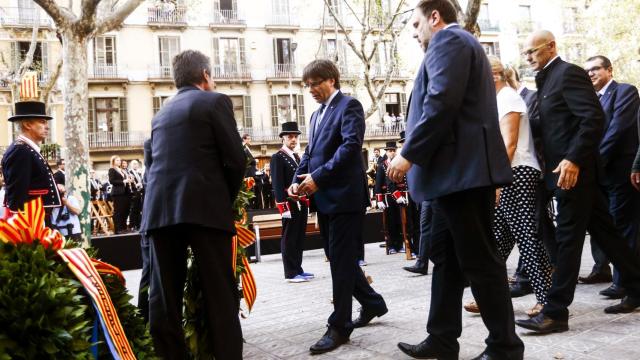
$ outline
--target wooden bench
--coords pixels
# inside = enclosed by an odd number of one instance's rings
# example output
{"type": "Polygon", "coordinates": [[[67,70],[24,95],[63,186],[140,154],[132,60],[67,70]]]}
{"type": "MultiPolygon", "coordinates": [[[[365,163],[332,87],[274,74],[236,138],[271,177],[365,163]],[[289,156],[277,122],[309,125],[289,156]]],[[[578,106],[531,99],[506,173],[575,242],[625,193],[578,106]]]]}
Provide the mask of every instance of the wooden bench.
{"type": "MultiPolygon", "coordinates": [[[[267,214],[265,215],[255,215],[252,220],[251,226],[256,235],[255,250],[256,261],[259,262],[261,254],[260,243],[263,240],[279,240],[282,236],[282,222],[280,214],[267,214]]],[[[320,233],[317,224],[317,216],[309,216],[306,229],[306,235],[317,235],[320,233]]]]}

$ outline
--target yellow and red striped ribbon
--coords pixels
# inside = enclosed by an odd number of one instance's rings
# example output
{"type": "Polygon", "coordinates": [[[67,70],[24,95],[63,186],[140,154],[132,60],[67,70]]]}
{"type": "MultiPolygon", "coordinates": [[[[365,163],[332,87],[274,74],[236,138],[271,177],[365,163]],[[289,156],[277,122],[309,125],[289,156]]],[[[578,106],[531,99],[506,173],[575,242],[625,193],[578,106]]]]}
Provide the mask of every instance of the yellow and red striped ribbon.
{"type": "Polygon", "coordinates": [[[39,197],[25,204],[24,209],[13,214],[6,220],[0,218],[0,240],[4,242],[10,242],[14,244],[24,243],[31,244],[36,239],[40,241],[45,248],[51,248],[55,250],[63,248],[65,243],[64,238],[58,231],[45,227],[44,224],[45,211],[43,206],[42,199],[39,197]]]}
{"type": "MultiPolygon", "coordinates": [[[[250,267],[249,262],[246,256],[242,256],[242,263],[244,268],[244,272],[241,276],[242,290],[244,299],[250,312],[257,298],[257,288],[254,276],[250,267]]],[[[234,273],[235,274],[236,267],[237,247],[238,244],[244,248],[248,247],[255,242],[255,234],[251,231],[237,224],[236,225],[236,231],[237,235],[233,237],[232,244],[232,261],[234,273]]]]}

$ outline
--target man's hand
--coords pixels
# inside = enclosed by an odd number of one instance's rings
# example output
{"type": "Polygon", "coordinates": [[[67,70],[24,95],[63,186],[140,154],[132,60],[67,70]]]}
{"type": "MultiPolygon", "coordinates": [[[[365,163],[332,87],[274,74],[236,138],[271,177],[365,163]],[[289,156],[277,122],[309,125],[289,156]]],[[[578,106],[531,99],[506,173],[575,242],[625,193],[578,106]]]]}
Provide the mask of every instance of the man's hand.
{"type": "Polygon", "coordinates": [[[560,173],[558,181],[557,186],[564,190],[569,190],[573,188],[577,183],[580,170],[579,166],[568,160],[564,159],[559,164],[556,169],[553,170],[553,173],[560,173]]]}
{"type": "Polygon", "coordinates": [[[412,166],[411,162],[407,160],[398,153],[391,162],[387,171],[387,175],[392,181],[397,182],[401,182],[406,174],[412,166]]]}
{"type": "Polygon", "coordinates": [[[318,188],[315,182],[311,176],[311,174],[304,174],[298,176],[298,179],[303,180],[300,184],[297,190],[298,193],[303,194],[310,195],[314,193],[318,190],[318,188]]]}
{"type": "Polygon", "coordinates": [[[299,196],[298,193],[299,184],[293,182],[287,190],[288,195],[293,199],[296,201],[297,201],[299,196]]]}
{"type": "Polygon", "coordinates": [[[632,172],[630,176],[631,183],[634,188],[639,191],[640,191],[640,172],[632,172]]]}

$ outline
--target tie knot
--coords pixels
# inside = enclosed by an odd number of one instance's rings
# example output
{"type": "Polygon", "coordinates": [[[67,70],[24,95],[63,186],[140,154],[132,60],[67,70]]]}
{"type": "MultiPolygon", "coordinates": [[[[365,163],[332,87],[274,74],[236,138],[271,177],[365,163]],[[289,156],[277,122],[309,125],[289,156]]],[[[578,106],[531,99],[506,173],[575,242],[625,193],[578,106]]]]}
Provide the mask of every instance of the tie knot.
{"type": "Polygon", "coordinates": [[[324,104],[321,104],[320,112],[323,113],[327,105],[323,103],[324,104]]]}

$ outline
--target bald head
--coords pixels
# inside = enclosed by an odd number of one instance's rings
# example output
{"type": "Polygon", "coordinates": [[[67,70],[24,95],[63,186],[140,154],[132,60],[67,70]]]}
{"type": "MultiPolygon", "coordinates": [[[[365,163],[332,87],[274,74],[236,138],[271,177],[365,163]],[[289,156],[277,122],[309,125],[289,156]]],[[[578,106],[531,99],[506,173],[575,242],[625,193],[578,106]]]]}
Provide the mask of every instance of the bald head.
{"type": "Polygon", "coordinates": [[[538,71],[543,69],[551,60],[557,56],[557,50],[555,36],[549,30],[538,30],[529,35],[524,44],[523,55],[533,70],[538,71]]]}

